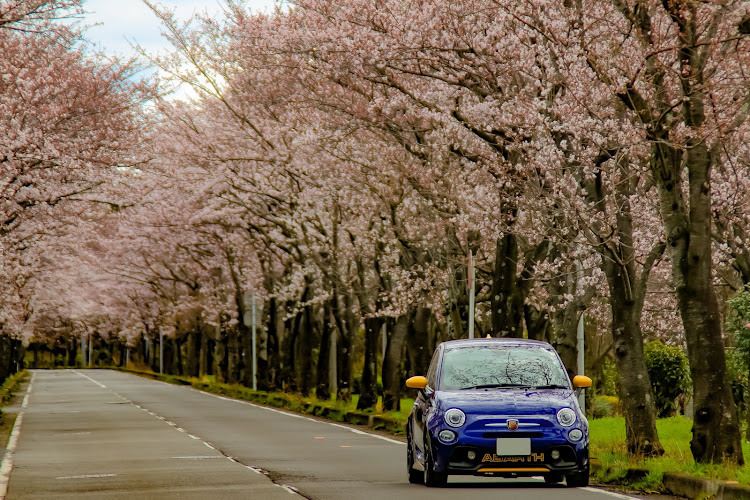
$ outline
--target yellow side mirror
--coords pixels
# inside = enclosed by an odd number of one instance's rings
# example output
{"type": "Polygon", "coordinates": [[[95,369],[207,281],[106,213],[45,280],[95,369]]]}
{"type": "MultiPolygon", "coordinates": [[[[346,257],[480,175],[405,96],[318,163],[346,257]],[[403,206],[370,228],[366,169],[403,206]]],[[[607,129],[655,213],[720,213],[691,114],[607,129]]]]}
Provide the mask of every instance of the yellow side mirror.
{"type": "Polygon", "coordinates": [[[427,379],[423,376],[413,376],[406,380],[406,385],[408,388],[419,389],[424,389],[427,384],[427,379]]]}
{"type": "Polygon", "coordinates": [[[576,375],[573,380],[573,386],[576,388],[586,388],[591,387],[592,381],[589,377],[582,375],[576,375]]]}

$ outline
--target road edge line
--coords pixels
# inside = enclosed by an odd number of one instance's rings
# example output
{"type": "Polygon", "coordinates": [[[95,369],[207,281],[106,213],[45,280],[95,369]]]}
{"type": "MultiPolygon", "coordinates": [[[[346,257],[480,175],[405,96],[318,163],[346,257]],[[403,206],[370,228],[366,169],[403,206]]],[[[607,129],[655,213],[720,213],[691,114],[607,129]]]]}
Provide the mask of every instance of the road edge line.
{"type": "Polygon", "coordinates": [[[27,407],[33,384],[35,374],[32,371],[32,376],[21,406],[21,409],[16,417],[6,448],[5,454],[0,465],[0,500],[5,499],[8,491],[10,476],[12,472],[14,456],[21,430],[24,413],[27,407]]]}

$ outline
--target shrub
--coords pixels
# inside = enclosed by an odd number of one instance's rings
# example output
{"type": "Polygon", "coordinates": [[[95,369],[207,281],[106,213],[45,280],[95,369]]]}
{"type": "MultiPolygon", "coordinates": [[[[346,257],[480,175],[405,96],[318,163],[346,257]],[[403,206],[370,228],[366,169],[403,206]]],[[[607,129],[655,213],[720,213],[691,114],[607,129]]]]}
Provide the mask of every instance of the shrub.
{"type": "Polygon", "coordinates": [[[620,416],[622,415],[622,408],[620,400],[616,396],[600,395],[596,395],[594,398],[591,410],[592,418],[602,418],[620,416]]]}
{"type": "Polygon", "coordinates": [[[665,345],[657,340],[646,344],[644,350],[646,365],[654,392],[656,411],[659,418],[676,415],[677,406],[676,401],[678,397],[689,395],[691,388],[691,384],[688,360],[686,355],[680,347],[665,345]]]}

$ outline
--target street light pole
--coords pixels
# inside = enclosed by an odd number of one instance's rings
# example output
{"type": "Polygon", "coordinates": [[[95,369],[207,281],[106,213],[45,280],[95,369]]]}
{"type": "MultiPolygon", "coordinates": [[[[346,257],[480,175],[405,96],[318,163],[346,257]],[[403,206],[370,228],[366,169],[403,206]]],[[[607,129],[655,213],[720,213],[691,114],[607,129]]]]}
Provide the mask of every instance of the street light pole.
{"type": "Polygon", "coordinates": [[[256,313],[255,296],[253,293],[252,298],[252,355],[253,385],[253,390],[257,392],[257,370],[256,339],[256,313]]]}
{"type": "Polygon", "coordinates": [[[472,339],[474,338],[474,326],[475,304],[475,271],[473,255],[473,251],[470,249],[469,262],[469,286],[470,290],[469,303],[469,338],[472,339]]]}
{"type": "Polygon", "coordinates": [[[160,358],[160,374],[163,374],[163,332],[161,328],[159,329],[160,335],[159,358],[160,358]]]}

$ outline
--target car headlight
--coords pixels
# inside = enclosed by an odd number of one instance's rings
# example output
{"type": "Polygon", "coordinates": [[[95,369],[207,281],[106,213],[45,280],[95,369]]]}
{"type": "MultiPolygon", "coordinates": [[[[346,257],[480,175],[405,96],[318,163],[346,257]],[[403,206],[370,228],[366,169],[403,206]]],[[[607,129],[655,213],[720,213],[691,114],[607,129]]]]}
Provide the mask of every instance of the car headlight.
{"type": "Polygon", "coordinates": [[[463,411],[459,409],[455,408],[451,408],[446,411],[444,417],[445,422],[450,426],[455,428],[461,426],[465,423],[466,417],[463,411]]]}
{"type": "Polygon", "coordinates": [[[450,444],[456,441],[457,436],[455,432],[447,429],[443,429],[438,435],[440,441],[445,444],[450,444]]]}
{"type": "Polygon", "coordinates": [[[583,434],[581,430],[577,429],[574,429],[569,432],[568,437],[569,441],[572,442],[577,442],[581,440],[583,436],[583,434]]]}
{"type": "Polygon", "coordinates": [[[557,414],[557,419],[560,424],[565,427],[568,427],[574,424],[576,420],[576,414],[572,409],[568,408],[564,408],[559,410],[557,414]]]}

